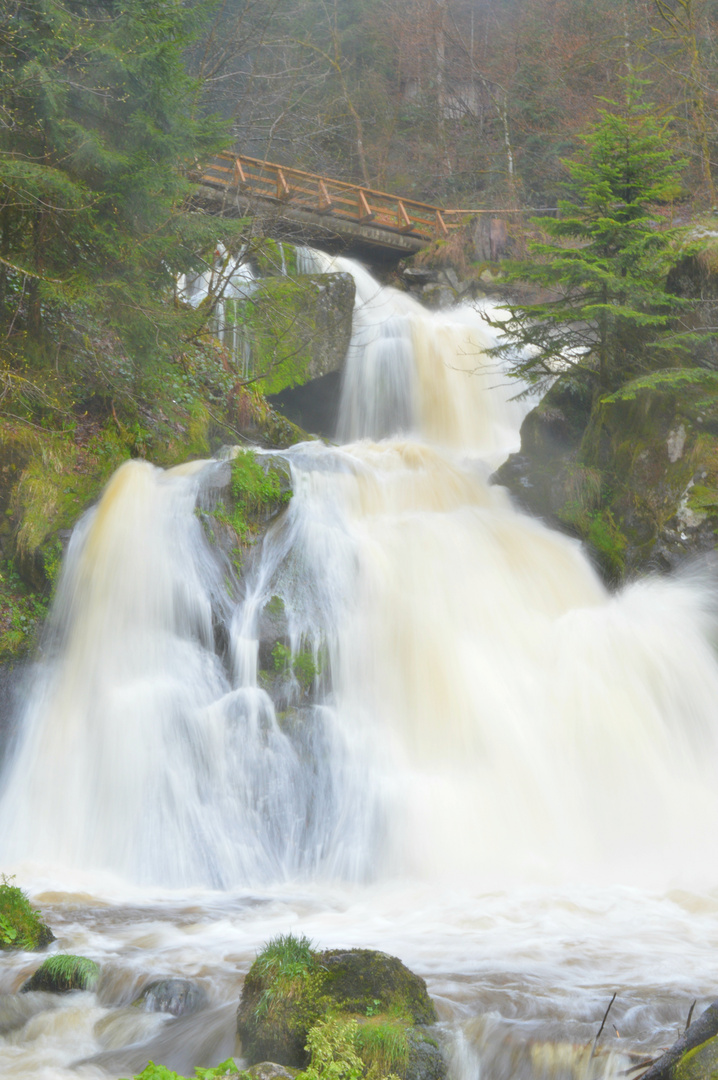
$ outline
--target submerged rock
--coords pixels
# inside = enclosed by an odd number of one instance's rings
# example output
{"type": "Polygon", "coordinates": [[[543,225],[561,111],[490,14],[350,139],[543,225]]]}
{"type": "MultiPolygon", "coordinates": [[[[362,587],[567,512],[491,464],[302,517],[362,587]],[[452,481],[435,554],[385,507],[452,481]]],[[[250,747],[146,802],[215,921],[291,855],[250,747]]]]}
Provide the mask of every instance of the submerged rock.
{"type": "Polygon", "coordinates": [[[377,1078],[394,1073],[406,1080],[440,1080],[446,1075],[446,1066],[436,1041],[423,1028],[438,1020],[424,980],[412,973],[399,959],[378,951],[363,949],[313,951],[306,937],[298,940],[290,935],[272,940],[256,959],[246,979],[240,1003],[237,1026],[245,1058],[252,1064],[267,1059],[286,1066],[303,1067],[310,1061],[309,1046],[320,1042],[336,1056],[359,1057],[377,1078]]]}
{"type": "Polygon", "coordinates": [[[207,996],[204,988],[188,980],[171,977],[154,980],[144,987],[134,1005],[150,1012],[168,1013],[176,1017],[197,1012],[207,1005],[207,996]]]}
{"type": "Polygon", "coordinates": [[[21,988],[21,992],[38,991],[60,994],[76,990],[91,991],[96,988],[100,970],[98,965],[88,958],[67,954],[57,954],[47,958],[21,988]]]}

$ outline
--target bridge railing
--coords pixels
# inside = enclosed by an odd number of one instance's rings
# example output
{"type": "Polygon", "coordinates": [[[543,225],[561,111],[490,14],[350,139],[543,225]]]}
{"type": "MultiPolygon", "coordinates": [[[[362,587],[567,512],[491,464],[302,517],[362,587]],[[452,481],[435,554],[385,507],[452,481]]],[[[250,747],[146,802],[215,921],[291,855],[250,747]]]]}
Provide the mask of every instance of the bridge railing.
{"type": "Polygon", "coordinates": [[[340,181],[241,155],[223,154],[212,160],[201,176],[201,183],[227,189],[236,189],[243,194],[308,210],[323,216],[340,218],[430,240],[448,236],[449,230],[459,227],[458,212],[443,210],[435,206],[377,191],[367,187],[340,181]]]}

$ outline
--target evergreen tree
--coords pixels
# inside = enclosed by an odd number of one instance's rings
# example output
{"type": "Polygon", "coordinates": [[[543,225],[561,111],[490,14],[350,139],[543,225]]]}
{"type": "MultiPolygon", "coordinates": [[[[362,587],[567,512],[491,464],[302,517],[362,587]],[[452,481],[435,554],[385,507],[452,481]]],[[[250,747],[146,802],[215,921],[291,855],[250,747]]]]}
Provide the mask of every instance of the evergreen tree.
{"type": "Polygon", "coordinates": [[[166,295],[178,273],[197,265],[197,254],[211,239],[216,226],[184,212],[191,189],[187,169],[226,143],[224,126],[194,114],[197,85],[186,73],[183,55],[211,5],[204,1],[189,5],[173,0],[20,0],[5,4],[0,35],[0,321],[26,344],[28,335],[41,342],[64,303],[102,315],[121,336],[130,355],[143,360],[172,329],[167,320],[166,295]]]}
{"type": "Polygon", "coordinates": [[[508,263],[507,282],[526,282],[550,296],[533,303],[507,304],[509,319],[491,322],[509,337],[499,351],[511,355],[513,373],[540,387],[548,384],[558,371],[569,367],[592,380],[597,392],[604,394],[658,365],[659,349],[675,342],[670,332],[688,302],[667,291],[666,276],[675,259],[678,230],[668,228],[658,209],[679,194],[682,163],[672,149],[668,121],[660,119],[643,96],[645,83],[632,75],[624,80],[625,95],[622,104],[609,102],[594,127],[582,138],[583,151],[567,162],[569,199],[561,200],[557,219],[534,219],[544,237],[529,244],[530,259],[508,263]]]}

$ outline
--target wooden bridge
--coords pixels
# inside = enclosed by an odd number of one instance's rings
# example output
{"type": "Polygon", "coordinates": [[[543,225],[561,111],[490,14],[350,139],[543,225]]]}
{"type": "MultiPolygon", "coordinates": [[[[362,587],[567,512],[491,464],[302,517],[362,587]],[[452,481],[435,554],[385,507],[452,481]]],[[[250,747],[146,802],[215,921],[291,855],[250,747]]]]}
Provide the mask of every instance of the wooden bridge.
{"type": "Polygon", "coordinates": [[[199,183],[198,201],[210,211],[239,217],[249,213],[269,218],[274,232],[295,240],[345,250],[358,249],[390,257],[412,254],[436,239],[448,237],[450,230],[458,227],[462,217],[491,211],[444,210],[435,206],[241,155],[223,154],[213,159],[196,178],[199,183]]]}

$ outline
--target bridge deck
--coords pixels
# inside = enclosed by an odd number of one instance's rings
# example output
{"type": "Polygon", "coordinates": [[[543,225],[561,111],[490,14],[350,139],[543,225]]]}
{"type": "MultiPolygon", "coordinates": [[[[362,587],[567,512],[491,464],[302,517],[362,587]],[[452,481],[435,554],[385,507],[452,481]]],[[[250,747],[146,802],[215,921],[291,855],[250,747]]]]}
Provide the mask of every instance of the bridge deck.
{"type": "Polygon", "coordinates": [[[223,154],[213,159],[199,177],[201,195],[214,206],[221,202],[221,213],[241,214],[253,209],[265,210],[277,217],[293,223],[305,232],[308,242],[318,229],[325,237],[333,236],[342,241],[381,249],[398,254],[415,252],[434,239],[448,237],[450,229],[458,228],[462,215],[488,212],[447,210],[428,204],[252,158],[245,155],[223,154]]]}

